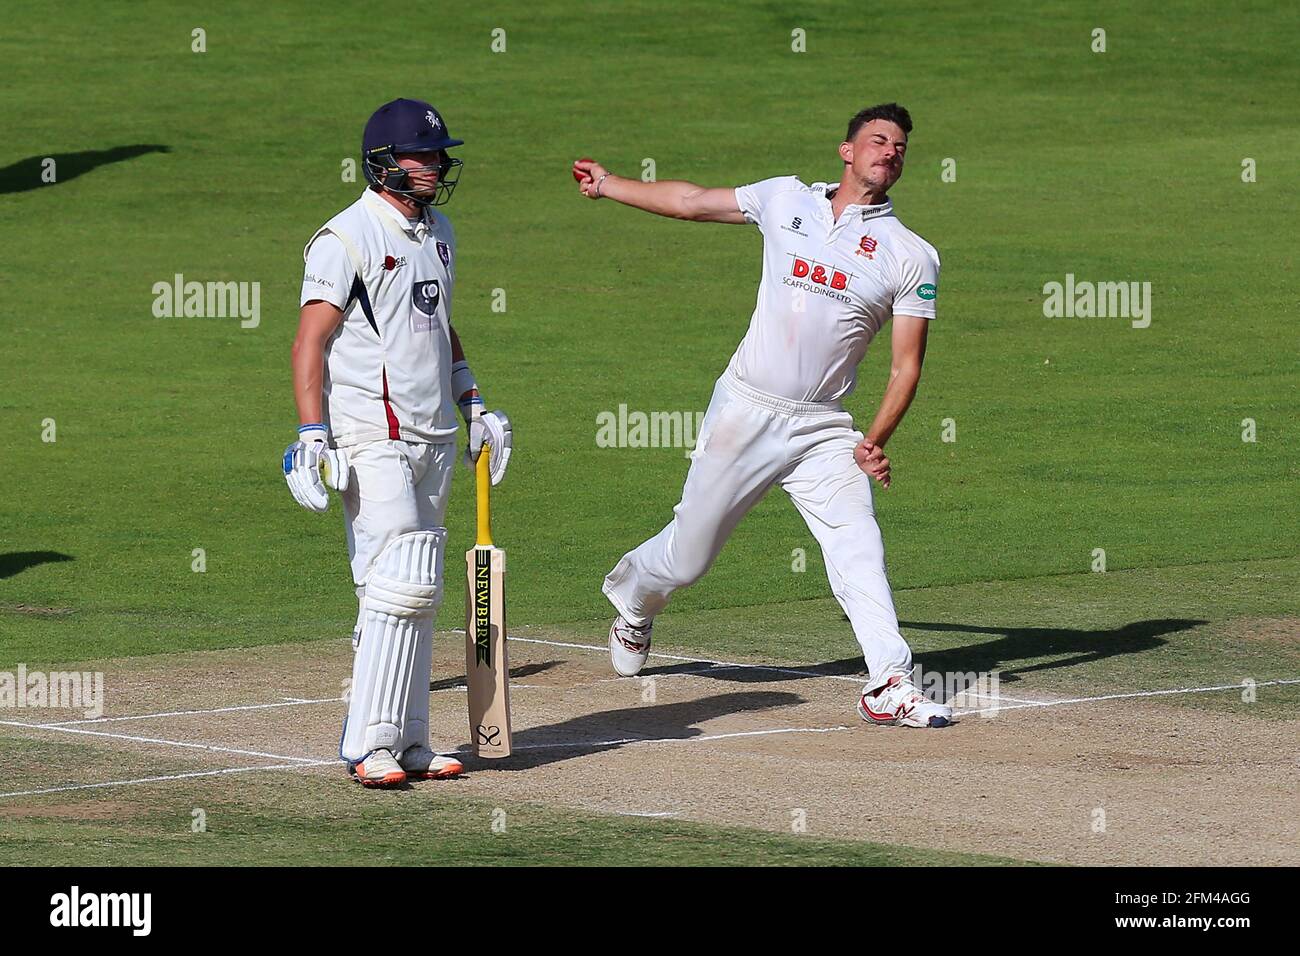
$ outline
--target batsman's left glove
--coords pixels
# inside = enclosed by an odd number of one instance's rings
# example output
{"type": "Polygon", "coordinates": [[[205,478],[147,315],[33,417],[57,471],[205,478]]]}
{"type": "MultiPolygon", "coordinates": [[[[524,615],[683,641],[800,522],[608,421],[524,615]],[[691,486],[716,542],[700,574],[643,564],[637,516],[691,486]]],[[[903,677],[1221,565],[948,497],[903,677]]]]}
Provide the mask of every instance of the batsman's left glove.
{"type": "Polygon", "coordinates": [[[509,420],[503,411],[497,410],[474,416],[469,422],[469,442],[464,457],[465,464],[472,467],[477,461],[485,441],[489,447],[489,463],[492,485],[499,484],[505,473],[512,449],[512,427],[509,420]]]}

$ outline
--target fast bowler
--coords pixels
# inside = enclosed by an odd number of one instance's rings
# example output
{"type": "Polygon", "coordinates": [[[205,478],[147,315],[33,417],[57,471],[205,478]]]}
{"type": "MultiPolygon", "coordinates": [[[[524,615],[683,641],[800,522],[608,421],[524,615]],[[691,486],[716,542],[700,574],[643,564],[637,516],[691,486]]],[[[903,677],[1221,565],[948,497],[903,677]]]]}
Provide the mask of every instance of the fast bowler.
{"type": "Polygon", "coordinates": [[[790,175],[735,188],[707,188],[683,181],[644,182],[614,175],[595,160],[577,160],[573,168],[581,194],[684,220],[758,225],[764,241],[762,277],[749,329],[715,387],[674,517],[658,534],[624,556],[604,580],[603,590],[618,613],[608,633],[612,665],[621,676],[637,675],[649,655],[654,618],[675,592],[703,576],[742,517],[776,484],[789,495],[823,550],[831,590],[850,620],[870,674],[857,703],[860,716],[871,723],[938,729],[951,723],[951,708],[924,696],[911,680],[912,653],[899,629],[886,572],[882,539],[873,510],[871,478],[889,487],[891,466],[883,451],[916,393],[938,288],[939,258],[934,247],[902,225],[887,194],[901,176],[912,122],[906,109],[892,102],[864,109],[852,118],[838,152],[844,167],[839,182],[806,184],[790,175]],[[841,402],[855,387],[857,369],[870,341],[892,317],[890,381],[867,434],[858,432],[841,402]]]}

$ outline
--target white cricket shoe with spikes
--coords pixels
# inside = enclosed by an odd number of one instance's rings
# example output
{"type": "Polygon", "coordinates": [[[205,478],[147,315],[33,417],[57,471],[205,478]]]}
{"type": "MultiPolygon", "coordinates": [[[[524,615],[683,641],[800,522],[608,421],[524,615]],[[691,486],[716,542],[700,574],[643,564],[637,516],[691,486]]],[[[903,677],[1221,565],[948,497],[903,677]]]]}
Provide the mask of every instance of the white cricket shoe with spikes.
{"type": "Polygon", "coordinates": [[[390,751],[386,749],[377,749],[366,755],[362,760],[355,763],[349,763],[349,772],[358,782],[367,787],[397,787],[406,783],[407,777],[406,773],[390,751]]]}
{"type": "Polygon", "coordinates": [[[912,681],[900,675],[894,675],[886,685],[861,695],[858,702],[858,713],[865,721],[875,724],[895,725],[920,728],[941,728],[952,724],[952,711],[949,706],[930,700],[918,689],[912,681]]]}
{"type": "Polygon", "coordinates": [[[611,662],[614,669],[620,676],[629,677],[637,675],[646,663],[650,651],[653,620],[642,627],[636,627],[628,622],[620,615],[614,620],[609,633],[609,642],[611,662]]]}
{"type": "Polygon", "coordinates": [[[464,769],[463,764],[454,757],[437,754],[429,748],[417,745],[409,748],[401,755],[399,763],[410,779],[445,779],[461,775],[464,769]]]}

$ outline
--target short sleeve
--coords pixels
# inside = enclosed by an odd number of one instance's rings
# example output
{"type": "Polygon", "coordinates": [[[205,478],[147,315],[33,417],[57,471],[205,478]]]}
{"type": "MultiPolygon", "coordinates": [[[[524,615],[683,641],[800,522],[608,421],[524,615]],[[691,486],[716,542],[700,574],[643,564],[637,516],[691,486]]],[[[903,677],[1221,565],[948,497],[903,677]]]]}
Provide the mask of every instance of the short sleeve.
{"type": "Polygon", "coordinates": [[[313,239],[307,250],[300,305],[304,305],[311,300],[321,300],[331,303],[341,310],[346,308],[350,295],[355,272],[341,239],[328,232],[323,232],[313,239]]]}
{"type": "Polygon", "coordinates": [[[935,318],[940,263],[937,252],[927,245],[907,255],[900,264],[900,277],[894,294],[893,315],[911,315],[929,319],[935,318]]]}
{"type": "Polygon", "coordinates": [[[767,179],[752,184],[736,187],[735,192],[737,205],[749,223],[760,225],[764,209],[773,197],[782,192],[799,188],[803,185],[794,175],[767,179]]]}

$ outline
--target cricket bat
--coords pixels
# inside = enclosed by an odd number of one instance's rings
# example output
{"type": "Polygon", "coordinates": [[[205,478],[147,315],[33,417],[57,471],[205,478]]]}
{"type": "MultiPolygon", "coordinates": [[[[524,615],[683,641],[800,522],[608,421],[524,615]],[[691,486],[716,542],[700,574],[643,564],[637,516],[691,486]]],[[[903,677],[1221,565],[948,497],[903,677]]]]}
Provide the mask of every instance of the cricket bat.
{"type": "Polygon", "coordinates": [[[504,586],[506,551],[493,546],[490,523],[490,488],[489,446],[485,443],[476,464],[477,529],[475,546],[466,553],[468,583],[467,596],[466,657],[470,734],[476,756],[503,759],[511,754],[511,738],[507,641],[504,586]]]}

